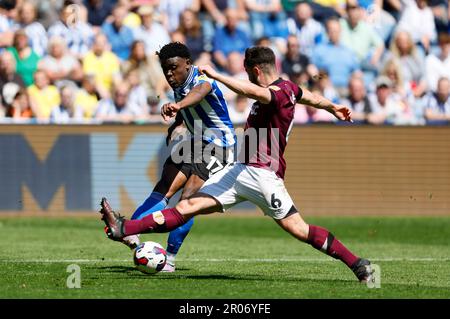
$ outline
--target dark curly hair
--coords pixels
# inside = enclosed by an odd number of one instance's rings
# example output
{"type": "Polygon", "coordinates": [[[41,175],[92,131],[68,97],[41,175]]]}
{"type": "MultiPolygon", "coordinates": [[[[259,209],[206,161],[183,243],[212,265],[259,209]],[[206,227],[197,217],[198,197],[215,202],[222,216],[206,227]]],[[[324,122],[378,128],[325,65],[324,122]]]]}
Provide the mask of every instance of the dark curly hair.
{"type": "Polygon", "coordinates": [[[157,52],[157,54],[162,62],[175,57],[179,57],[191,60],[191,54],[187,46],[179,42],[173,42],[167,44],[163,46],[159,52],[157,52]]]}

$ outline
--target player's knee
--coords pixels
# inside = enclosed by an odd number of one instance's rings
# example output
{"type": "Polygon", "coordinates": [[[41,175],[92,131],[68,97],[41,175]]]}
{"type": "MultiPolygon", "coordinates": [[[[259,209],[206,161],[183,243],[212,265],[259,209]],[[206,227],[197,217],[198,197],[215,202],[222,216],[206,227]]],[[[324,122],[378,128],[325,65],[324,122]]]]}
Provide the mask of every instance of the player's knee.
{"type": "Polygon", "coordinates": [[[181,213],[183,214],[187,214],[195,212],[197,209],[198,204],[198,200],[194,198],[190,198],[192,199],[185,199],[181,201],[176,205],[176,209],[181,213]]]}

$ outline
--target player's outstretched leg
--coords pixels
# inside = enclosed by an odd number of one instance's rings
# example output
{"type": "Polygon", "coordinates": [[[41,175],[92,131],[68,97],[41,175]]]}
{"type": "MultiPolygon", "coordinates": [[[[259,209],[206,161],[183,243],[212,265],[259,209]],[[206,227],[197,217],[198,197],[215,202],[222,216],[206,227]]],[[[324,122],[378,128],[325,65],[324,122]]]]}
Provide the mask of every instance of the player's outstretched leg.
{"type": "Polygon", "coordinates": [[[102,219],[105,223],[106,227],[106,233],[110,239],[117,241],[122,241],[124,237],[144,233],[151,233],[158,232],[156,233],[169,232],[186,223],[190,218],[185,219],[181,213],[175,208],[171,208],[156,212],[139,220],[126,220],[125,218],[114,212],[105,198],[103,198],[101,202],[101,208],[100,212],[102,215],[102,219]]]}
{"type": "MultiPolygon", "coordinates": [[[[167,206],[168,199],[165,195],[160,193],[154,190],[150,195],[144,202],[143,204],[139,206],[133,214],[131,218],[133,220],[140,219],[153,213],[154,212],[159,211],[163,209],[167,206]]],[[[136,248],[140,243],[139,235],[131,235],[123,238],[122,242],[126,245],[131,249],[136,248]]]]}
{"type": "Polygon", "coordinates": [[[144,233],[158,233],[169,232],[184,224],[197,214],[207,214],[219,211],[222,211],[222,207],[213,197],[200,197],[183,200],[178,203],[176,207],[162,210],[154,213],[139,220],[127,220],[113,211],[105,198],[102,199],[100,213],[106,226],[105,230],[109,238],[113,240],[120,241],[126,236],[144,233]]]}
{"type": "Polygon", "coordinates": [[[369,260],[357,257],[338,240],[333,234],[323,227],[306,224],[298,212],[280,220],[276,220],[279,225],[288,232],[298,239],[309,244],[315,248],[330,256],[343,262],[350,268],[361,282],[367,282],[371,280],[372,276],[372,271],[369,260]]]}

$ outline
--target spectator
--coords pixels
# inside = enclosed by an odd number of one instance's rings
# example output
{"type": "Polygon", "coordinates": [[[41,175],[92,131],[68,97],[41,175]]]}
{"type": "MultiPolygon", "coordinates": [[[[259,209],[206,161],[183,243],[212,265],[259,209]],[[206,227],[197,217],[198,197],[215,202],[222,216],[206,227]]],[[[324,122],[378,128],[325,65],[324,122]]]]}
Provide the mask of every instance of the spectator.
{"type": "Polygon", "coordinates": [[[202,25],[205,38],[207,42],[211,42],[213,40],[216,28],[224,26],[226,23],[226,18],[225,13],[228,8],[236,9],[235,14],[236,14],[236,18],[239,22],[237,27],[245,32],[249,37],[251,32],[250,28],[247,22],[248,18],[248,14],[245,5],[245,0],[238,0],[234,1],[226,0],[201,0],[201,9],[203,9],[201,16],[202,25]]]}
{"type": "Polygon", "coordinates": [[[429,0],[429,2],[428,3],[433,13],[436,29],[438,33],[445,33],[450,32],[450,7],[448,1],[449,0],[429,0]]]}
{"type": "Polygon", "coordinates": [[[33,76],[38,67],[39,57],[32,49],[29,45],[28,38],[24,30],[19,30],[15,32],[14,38],[13,47],[8,48],[8,51],[11,52],[15,59],[16,63],[16,68],[17,72],[22,78],[26,86],[29,86],[33,84],[33,76]]]}
{"type": "Polygon", "coordinates": [[[342,31],[341,40],[341,44],[349,48],[357,55],[361,68],[365,75],[365,82],[369,83],[377,73],[377,69],[383,52],[384,52],[384,45],[382,39],[377,34],[371,25],[363,21],[363,11],[356,0],[347,0],[346,5],[346,9],[348,17],[347,19],[341,19],[341,27],[342,31]]]}
{"type": "Polygon", "coordinates": [[[415,99],[413,91],[409,83],[405,82],[403,79],[402,67],[398,59],[392,58],[387,61],[384,66],[380,74],[388,77],[391,81],[392,85],[391,89],[393,95],[404,103],[410,106],[414,106],[415,102],[415,99]]]}
{"type": "Polygon", "coordinates": [[[50,84],[49,78],[45,72],[41,70],[37,70],[34,75],[34,84],[28,87],[28,92],[30,99],[31,106],[39,120],[48,120],[50,116],[52,109],[60,104],[60,97],[58,89],[54,86],[50,84]]]}
{"type": "Polygon", "coordinates": [[[60,37],[54,37],[49,40],[49,48],[48,50],[49,54],[40,61],[40,68],[46,71],[49,78],[52,83],[61,88],[62,86],[71,84],[76,87],[76,82],[80,82],[83,76],[82,68],[80,62],[69,52],[64,39],[60,37]]]}
{"type": "Polygon", "coordinates": [[[7,106],[6,112],[6,116],[14,119],[15,121],[20,120],[28,120],[34,117],[34,113],[31,107],[30,101],[26,89],[22,88],[14,83],[8,83],[4,88],[7,92],[3,92],[5,97],[7,97],[4,101],[7,106]]]}
{"type": "Polygon", "coordinates": [[[138,69],[134,68],[129,71],[125,76],[125,81],[129,84],[130,88],[129,96],[128,98],[130,103],[138,106],[142,109],[145,114],[148,114],[150,111],[147,94],[145,89],[143,85],[142,85],[140,81],[140,77],[138,69]]]}
{"type": "Polygon", "coordinates": [[[415,0],[405,8],[398,25],[397,31],[406,31],[411,34],[414,44],[420,45],[427,54],[429,52],[431,43],[436,40],[436,29],[433,14],[427,3],[428,0],[415,0]]]}
{"type": "Polygon", "coordinates": [[[244,53],[246,48],[250,46],[251,44],[250,40],[245,32],[238,28],[238,21],[236,17],[237,13],[235,9],[228,8],[225,13],[226,21],[226,25],[217,29],[215,34],[213,43],[214,51],[213,55],[215,63],[222,69],[225,69],[227,65],[227,57],[231,52],[236,51],[242,54],[244,53]]]}
{"type": "Polygon", "coordinates": [[[0,56],[0,96],[2,101],[4,99],[2,92],[4,86],[9,83],[13,83],[19,86],[19,88],[24,88],[25,84],[22,79],[21,76],[16,73],[16,63],[14,58],[12,54],[8,51],[4,51],[0,56]]]}
{"type": "Polygon", "coordinates": [[[234,124],[242,124],[246,123],[251,108],[251,104],[248,98],[242,95],[236,95],[233,100],[229,103],[228,104],[228,111],[230,118],[231,122],[234,124]]]}
{"type": "Polygon", "coordinates": [[[384,0],[382,3],[382,8],[388,13],[392,16],[393,16],[396,21],[398,21],[400,17],[403,10],[403,0],[384,0]]]}
{"type": "Polygon", "coordinates": [[[225,72],[229,75],[239,79],[248,79],[248,75],[245,71],[243,64],[244,60],[244,55],[239,52],[234,51],[229,54],[227,58],[227,66],[225,72]]]}
{"type": "Polygon", "coordinates": [[[422,96],[426,89],[426,83],[424,77],[423,77],[425,69],[424,57],[417,49],[413,42],[410,34],[405,31],[398,31],[395,35],[391,44],[389,53],[387,56],[392,56],[398,59],[402,69],[403,80],[409,84],[415,96],[418,97],[422,96]]]}
{"type": "Polygon", "coordinates": [[[84,0],[84,4],[87,10],[88,18],[88,23],[95,27],[100,27],[106,19],[110,14],[113,6],[114,1],[110,0],[84,0]]]}
{"type": "Polygon", "coordinates": [[[326,98],[334,103],[338,104],[340,103],[340,99],[339,95],[337,91],[330,80],[329,75],[326,70],[320,70],[319,72],[318,70],[317,80],[315,84],[315,89],[320,92],[320,94],[326,98]]]}
{"type": "MultiPolygon", "coordinates": [[[[243,64],[244,57],[241,53],[237,52],[232,52],[228,55],[227,62],[226,73],[231,76],[235,78],[244,80],[248,79],[248,76],[244,69],[243,64]]],[[[226,86],[221,83],[218,83],[219,86],[227,103],[233,104],[237,102],[236,99],[237,94],[226,86]]]]}
{"type": "Polygon", "coordinates": [[[287,39],[287,50],[285,55],[282,60],[281,66],[282,72],[286,74],[290,78],[295,74],[306,72],[310,76],[316,75],[317,71],[316,67],[312,64],[307,56],[300,52],[300,47],[298,39],[295,35],[289,35],[287,39]]]}
{"type": "Polygon", "coordinates": [[[317,21],[313,19],[313,12],[309,3],[303,2],[298,4],[295,8],[295,15],[293,19],[291,17],[288,21],[288,25],[290,33],[296,35],[299,40],[301,52],[309,57],[311,57],[313,49],[316,45],[322,41],[324,30],[321,24],[317,21]]]}
{"type": "Polygon", "coordinates": [[[115,54],[109,50],[107,38],[104,34],[100,33],[95,38],[92,50],[87,53],[83,60],[83,68],[84,74],[90,75],[94,75],[96,80],[96,85],[101,96],[103,98],[109,97],[111,88],[113,84],[121,79],[120,68],[120,64],[119,60],[115,54]]]}
{"type": "Polygon", "coordinates": [[[359,70],[359,64],[356,55],[349,49],[341,44],[341,27],[337,19],[331,19],[327,21],[326,26],[329,42],[318,45],[314,51],[312,62],[320,69],[325,69],[330,76],[331,81],[336,88],[342,92],[346,87],[353,72],[359,70]]]}
{"type": "Polygon", "coordinates": [[[132,44],[134,40],[133,33],[132,29],[124,25],[123,22],[127,14],[127,10],[125,6],[117,5],[112,12],[112,17],[111,22],[106,21],[102,26],[102,31],[107,37],[108,41],[111,45],[112,52],[118,56],[120,60],[124,60],[128,59],[130,53],[130,49],[132,44]]]}
{"type": "Polygon", "coordinates": [[[59,0],[41,1],[31,0],[36,2],[38,14],[38,21],[43,25],[46,30],[59,21],[62,8],[66,5],[70,5],[74,3],[67,0],[59,0]]]}
{"type": "Polygon", "coordinates": [[[386,124],[395,125],[416,124],[412,110],[406,105],[392,95],[392,83],[388,77],[381,76],[376,79],[376,90],[375,94],[371,95],[369,99],[370,101],[370,113],[367,118],[369,123],[376,125],[386,124]]]}
{"type": "Polygon", "coordinates": [[[159,6],[159,11],[165,13],[167,22],[166,26],[169,32],[172,32],[178,29],[180,20],[180,15],[184,10],[189,9],[193,10],[194,12],[198,12],[200,8],[200,0],[161,0],[159,6]]]}
{"type": "Polygon", "coordinates": [[[244,0],[249,11],[250,22],[252,29],[252,35],[254,40],[262,37],[277,38],[286,38],[289,32],[286,21],[286,15],[282,8],[280,0],[244,0]]]}
{"type": "Polygon", "coordinates": [[[425,112],[425,118],[428,124],[439,124],[443,121],[450,121],[450,82],[449,78],[442,77],[438,80],[437,87],[437,91],[429,92],[423,99],[424,106],[425,112]]]}
{"type": "Polygon", "coordinates": [[[340,16],[345,16],[345,0],[312,0],[311,3],[314,13],[314,18],[321,22],[324,22],[331,18],[337,18],[340,16]]]}
{"type": "Polygon", "coordinates": [[[441,77],[446,77],[450,79],[450,34],[446,33],[440,33],[438,39],[438,41],[440,50],[438,54],[430,54],[426,57],[425,62],[425,76],[427,84],[428,90],[436,91],[438,79],[441,77]]]}
{"type": "Polygon", "coordinates": [[[132,46],[130,58],[126,61],[122,63],[122,72],[125,74],[129,72],[133,69],[137,69],[139,74],[139,79],[146,91],[149,98],[155,100],[166,100],[166,91],[170,88],[165,78],[160,65],[159,60],[156,54],[148,56],[145,55],[145,44],[141,41],[135,41],[132,46]]]}
{"type": "Polygon", "coordinates": [[[121,6],[125,8],[127,13],[126,14],[122,22],[124,27],[125,26],[133,30],[141,26],[141,19],[139,15],[134,12],[135,11],[137,11],[137,8],[133,11],[133,7],[132,2],[131,0],[118,0],[116,6],[121,6]]]}
{"type": "Polygon", "coordinates": [[[83,108],[84,119],[91,119],[96,110],[99,101],[100,95],[96,86],[96,81],[94,75],[85,75],[82,80],[81,87],[75,94],[75,106],[83,108]]]}
{"type": "MultiPolygon", "coordinates": [[[[200,59],[205,54],[209,55],[209,53],[212,49],[211,44],[206,43],[206,40],[203,34],[201,23],[196,14],[193,10],[187,9],[181,13],[180,19],[180,23],[177,31],[181,33],[185,36],[184,44],[186,44],[189,48],[193,61],[200,59]]],[[[207,58],[210,59],[210,57],[207,58]]]]}
{"type": "Polygon", "coordinates": [[[353,120],[357,123],[362,123],[366,122],[368,115],[371,110],[370,104],[365,87],[363,78],[358,75],[353,75],[348,84],[348,99],[341,101],[343,105],[346,105],[351,108],[352,112],[352,116],[353,120]]]}
{"type": "Polygon", "coordinates": [[[0,2],[0,51],[7,47],[11,46],[13,44],[14,32],[18,27],[12,17],[13,11],[16,6],[16,0],[7,0],[0,2]]]}
{"type": "Polygon", "coordinates": [[[130,90],[130,86],[125,82],[120,82],[115,86],[113,90],[113,94],[112,98],[102,99],[99,103],[95,117],[100,120],[107,122],[116,122],[129,123],[145,115],[142,109],[139,108],[136,104],[132,104],[128,99],[130,90]]]}
{"type": "Polygon", "coordinates": [[[387,45],[394,30],[396,26],[396,21],[393,16],[383,9],[383,0],[358,0],[360,6],[364,9],[365,15],[364,19],[377,33],[382,39],[384,44],[387,45]]]}
{"type": "Polygon", "coordinates": [[[56,36],[62,37],[66,42],[70,51],[78,58],[82,59],[88,51],[92,44],[94,33],[90,25],[82,21],[79,16],[80,12],[77,11],[71,2],[66,2],[63,7],[60,14],[60,20],[55,23],[49,28],[48,33],[49,38],[56,36]]]}
{"type": "Polygon", "coordinates": [[[170,42],[170,37],[168,33],[164,27],[159,23],[154,20],[154,11],[153,7],[149,6],[143,6],[138,9],[138,13],[141,18],[142,22],[141,26],[135,30],[134,37],[137,40],[139,40],[145,43],[146,53],[148,55],[154,55],[161,47],[170,42]]]}
{"type": "Polygon", "coordinates": [[[48,39],[46,30],[40,22],[36,21],[37,15],[37,7],[30,1],[26,1],[21,4],[19,15],[21,28],[23,28],[29,39],[30,45],[34,52],[41,57],[43,57],[47,50],[47,45],[48,39]]]}
{"type": "Polygon", "coordinates": [[[60,104],[52,109],[50,115],[50,123],[63,124],[70,123],[75,121],[79,121],[83,120],[83,111],[82,107],[75,104],[75,94],[74,89],[71,85],[62,87],[60,92],[61,100],[60,104]]]}

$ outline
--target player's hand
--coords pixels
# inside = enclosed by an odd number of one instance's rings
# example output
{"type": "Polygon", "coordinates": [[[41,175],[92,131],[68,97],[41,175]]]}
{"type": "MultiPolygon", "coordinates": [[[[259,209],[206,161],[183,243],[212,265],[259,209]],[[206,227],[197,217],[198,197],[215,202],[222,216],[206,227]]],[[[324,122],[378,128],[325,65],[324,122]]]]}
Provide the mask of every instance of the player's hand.
{"type": "Polygon", "coordinates": [[[213,68],[209,65],[205,65],[203,66],[199,66],[198,69],[201,74],[204,74],[210,78],[215,79],[217,78],[218,72],[213,68]]]}
{"type": "Polygon", "coordinates": [[[165,122],[166,121],[167,121],[174,117],[178,111],[179,111],[180,107],[177,103],[167,103],[163,105],[161,109],[161,115],[165,122]]]}
{"type": "Polygon", "coordinates": [[[333,108],[331,113],[337,118],[342,121],[347,121],[353,123],[351,110],[347,107],[343,105],[335,105],[333,108]]]}

